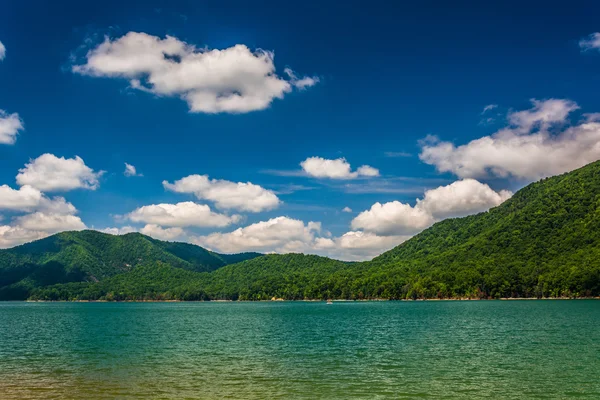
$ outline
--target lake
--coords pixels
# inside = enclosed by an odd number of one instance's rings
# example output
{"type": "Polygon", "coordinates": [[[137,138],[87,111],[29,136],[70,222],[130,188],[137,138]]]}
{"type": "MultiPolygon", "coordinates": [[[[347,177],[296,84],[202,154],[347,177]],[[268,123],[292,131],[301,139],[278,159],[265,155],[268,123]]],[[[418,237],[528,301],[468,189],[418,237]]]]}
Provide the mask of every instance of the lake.
{"type": "Polygon", "coordinates": [[[99,399],[206,398],[274,399],[281,398],[307,399],[466,398],[600,398],[600,300],[535,300],[528,301],[337,302],[331,305],[322,302],[200,303],[46,303],[0,302],[0,399],[99,399]]]}

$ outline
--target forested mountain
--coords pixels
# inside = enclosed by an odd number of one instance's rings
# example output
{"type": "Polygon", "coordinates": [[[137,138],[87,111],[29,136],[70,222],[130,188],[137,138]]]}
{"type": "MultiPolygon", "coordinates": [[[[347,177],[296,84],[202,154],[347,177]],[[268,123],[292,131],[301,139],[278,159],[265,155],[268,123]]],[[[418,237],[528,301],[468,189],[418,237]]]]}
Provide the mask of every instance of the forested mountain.
{"type": "Polygon", "coordinates": [[[13,285],[0,291],[6,299],[30,296],[34,299],[97,299],[120,300],[165,299],[200,300],[214,299],[255,300],[276,298],[295,299],[360,299],[546,297],[600,296],[600,161],[573,172],[539,181],[524,188],[503,204],[487,212],[463,218],[449,219],[438,223],[404,243],[369,262],[346,263],[322,257],[297,254],[258,256],[254,254],[223,256],[192,245],[160,242],[138,234],[117,237],[90,231],[65,233],[0,253],[0,286],[13,285]],[[227,266],[228,261],[242,261],[227,266]]]}
{"type": "Polygon", "coordinates": [[[88,230],[75,232],[64,232],[30,243],[10,249],[0,251],[0,299],[19,298],[27,295],[34,288],[58,283],[73,282],[95,282],[104,280],[115,275],[129,272],[139,265],[154,263],[159,261],[181,269],[198,272],[215,270],[230,263],[259,256],[258,252],[233,255],[223,255],[211,252],[201,247],[191,244],[160,241],[138,233],[134,233],[118,236],[88,230]]]}
{"type": "Polygon", "coordinates": [[[372,265],[374,270],[387,271],[392,275],[401,270],[417,296],[435,297],[439,294],[445,296],[540,297],[570,295],[587,296],[600,294],[600,161],[575,171],[536,182],[519,191],[509,200],[488,212],[463,218],[442,221],[406,242],[374,259],[372,265]]]}

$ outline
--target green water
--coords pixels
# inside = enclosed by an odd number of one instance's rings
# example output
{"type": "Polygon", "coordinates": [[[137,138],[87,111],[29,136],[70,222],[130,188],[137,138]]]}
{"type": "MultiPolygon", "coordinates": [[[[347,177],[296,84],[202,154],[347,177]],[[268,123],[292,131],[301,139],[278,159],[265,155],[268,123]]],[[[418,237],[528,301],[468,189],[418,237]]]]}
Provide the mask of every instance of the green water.
{"type": "Polygon", "coordinates": [[[600,301],[374,302],[324,304],[318,303],[0,303],[0,399],[103,398],[225,398],[258,399],[295,398],[299,399],[398,398],[600,398],[600,301]]]}

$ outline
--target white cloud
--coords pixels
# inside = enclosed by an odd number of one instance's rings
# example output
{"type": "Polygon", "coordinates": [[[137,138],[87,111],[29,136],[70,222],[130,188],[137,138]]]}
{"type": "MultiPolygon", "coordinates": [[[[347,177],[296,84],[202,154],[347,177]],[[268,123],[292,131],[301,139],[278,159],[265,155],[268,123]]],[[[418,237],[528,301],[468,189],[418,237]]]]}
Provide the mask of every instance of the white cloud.
{"type": "Polygon", "coordinates": [[[0,248],[10,247],[39,239],[60,231],[77,230],[85,229],[86,227],[79,217],[75,216],[77,209],[62,197],[48,198],[37,189],[26,184],[18,189],[13,189],[3,184],[0,188],[0,209],[16,212],[28,212],[29,214],[13,217],[10,224],[0,226],[0,248]]]}
{"type": "Polygon", "coordinates": [[[352,220],[351,227],[355,230],[360,229],[384,236],[389,235],[409,235],[417,233],[431,225],[434,221],[433,217],[426,211],[420,208],[411,206],[397,201],[394,201],[382,204],[378,202],[372,205],[370,209],[362,212],[352,220]]]}
{"type": "Polygon", "coordinates": [[[317,253],[337,259],[349,261],[358,261],[371,259],[409,239],[412,236],[379,236],[371,232],[355,231],[349,231],[339,237],[333,238],[320,238],[316,239],[314,247],[317,253]]]}
{"type": "Polygon", "coordinates": [[[223,50],[199,48],[171,36],[162,39],[145,33],[130,32],[119,38],[111,39],[106,37],[103,43],[88,51],[84,64],[73,66],[73,72],[85,75],[124,78],[129,80],[132,88],[164,96],[177,96],[188,102],[191,112],[216,113],[224,112],[233,113],[243,113],[267,108],[275,98],[283,98],[285,94],[291,92],[293,87],[304,88],[318,83],[318,78],[298,77],[292,72],[286,72],[291,80],[287,80],[275,74],[274,53],[259,49],[253,52],[247,46],[239,44],[223,50]]]}
{"type": "Polygon", "coordinates": [[[191,202],[182,202],[175,204],[160,204],[144,206],[137,209],[127,215],[127,218],[134,222],[141,222],[163,226],[174,227],[185,227],[189,226],[204,227],[224,227],[241,221],[241,216],[237,215],[230,216],[213,212],[208,205],[202,205],[191,202]]]}
{"type": "Polygon", "coordinates": [[[497,192],[492,189],[487,185],[473,179],[467,179],[458,181],[451,184],[426,191],[422,200],[417,200],[417,204],[415,208],[419,208],[427,212],[436,220],[452,217],[458,217],[482,212],[500,204],[512,196],[512,192],[504,190],[497,192]]]}
{"type": "Polygon", "coordinates": [[[40,211],[47,213],[63,215],[74,214],[78,212],[74,205],[64,199],[66,198],[55,196],[57,197],[49,198],[43,196],[37,208],[40,211]]]}
{"type": "Polygon", "coordinates": [[[379,176],[379,170],[370,166],[366,165],[362,165],[364,166],[359,167],[356,172],[359,176],[374,177],[379,176]]]}
{"type": "Polygon", "coordinates": [[[303,221],[281,216],[240,228],[228,233],[213,233],[209,235],[192,238],[193,242],[207,248],[226,253],[236,253],[246,251],[273,252],[281,253],[306,251],[310,247],[321,228],[320,223],[310,222],[305,225],[303,221]]]}
{"type": "Polygon", "coordinates": [[[545,131],[553,124],[565,122],[568,114],[580,108],[577,104],[569,100],[559,99],[550,99],[542,101],[532,99],[533,108],[516,112],[509,112],[508,119],[513,128],[510,132],[530,133],[535,127],[545,131]]]}
{"type": "Polygon", "coordinates": [[[33,231],[17,226],[4,225],[0,227],[0,248],[8,248],[23,244],[29,242],[37,240],[49,236],[48,232],[37,231],[33,231]]]}
{"type": "Polygon", "coordinates": [[[359,229],[383,236],[403,236],[415,234],[430,226],[435,222],[445,218],[463,216],[485,211],[502,203],[513,194],[508,191],[495,192],[487,185],[472,179],[467,179],[426,191],[422,199],[418,199],[415,206],[395,201],[389,202],[384,204],[376,203],[368,210],[362,212],[354,218],[351,224],[352,229],[359,229]]]}
{"type": "Polygon", "coordinates": [[[351,213],[352,211],[353,210],[349,207],[347,206],[343,208],[342,211],[343,212],[347,213],[351,213]]]}
{"type": "Polygon", "coordinates": [[[38,190],[28,185],[23,186],[18,189],[14,189],[5,184],[0,187],[0,209],[24,211],[29,211],[39,206],[44,195],[38,190]]]}
{"type": "Polygon", "coordinates": [[[489,111],[490,111],[497,108],[499,106],[496,104],[489,104],[484,107],[482,112],[481,113],[482,115],[489,111]]]}
{"type": "Polygon", "coordinates": [[[114,235],[122,235],[134,232],[138,232],[138,229],[134,227],[130,226],[124,226],[122,227],[111,227],[100,229],[98,229],[98,231],[109,234],[114,235]]]}
{"type": "Polygon", "coordinates": [[[5,58],[6,54],[6,49],[2,42],[0,42],[0,61],[1,61],[5,58]]]}
{"type": "Polygon", "coordinates": [[[285,68],[284,71],[290,79],[290,83],[294,86],[302,90],[315,85],[321,81],[318,77],[310,77],[306,76],[302,78],[300,78],[296,75],[294,71],[289,68],[285,68]]]}
{"type": "Polygon", "coordinates": [[[598,113],[589,113],[583,114],[583,118],[584,117],[586,122],[600,122],[600,112],[596,112],[598,113]]]}
{"type": "Polygon", "coordinates": [[[387,151],[384,153],[385,157],[394,158],[399,158],[410,157],[412,156],[411,153],[405,152],[397,152],[387,151]]]}
{"type": "Polygon", "coordinates": [[[163,186],[169,190],[180,193],[193,193],[198,199],[213,201],[218,209],[234,209],[242,211],[255,212],[270,210],[275,208],[280,204],[280,200],[273,192],[262,187],[249,182],[245,183],[241,182],[237,183],[225,180],[209,179],[208,175],[190,175],[172,183],[163,180],[163,186]]]}
{"type": "Polygon", "coordinates": [[[329,232],[323,232],[319,222],[310,222],[305,224],[303,221],[282,216],[263,221],[226,233],[214,233],[205,236],[191,237],[190,240],[194,243],[212,250],[224,253],[235,253],[249,251],[254,251],[266,253],[304,253],[317,254],[344,260],[352,261],[369,259],[405,241],[410,236],[379,236],[370,232],[348,232],[339,237],[328,237],[329,232]]]}
{"type": "Polygon", "coordinates": [[[59,158],[52,154],[46,153],[31,161],[24,168],[20,169],[16,178],[17,182],[20,186],[29,185],[43,191],[66,191],[79,188],[94,190],[99,186],[98,178],[102,175],[103,171],[97,172],[85,165],[84,161],[79,157],[67,159],[63,157],[59,158]]]}
{"type": "Polygon", "coordinates": [[[356,171],[351,171],[351,165],[347,162],[345,158],[333,159],[326,159],[319,157],[310,157],[300,163],[303,170],[310,176],[319,178],[342,179],[354,179],[361,176],[370,177],[379,176],[379,170],[367,165],[360,166],[356,171]]]}
{"type": "Polygon", "coordinates": [[[423,141],[420,159],[426,163],[435,166],[439,172],[450,172],[462,178],[475,178],[492,176],[507,177],[512,176],[529,180],[533,180],[570,171],[600,159],[600,122],[589,118],[577,124],[565,127],[561,127],[560,131],[556,131],[557,126],[566,124],[568,115],[579,107],[571,101],[551,99],[543,102],[535,101],[532,109],[508,114],[511,126],[502,129],[490,136],[486,136],[457,147],[449,142],[443,142],[431,137],[423,141]]]}
{"type": "Polygon", "coordinates": [[[15,211],[21,211],[30,212],[35,210],[39,210],[47,212],[62,214],[71,214],[76,213],[76,209],[72,204],[67,202],[63,197],[55,197],[51,199],[47,197],[37,189],[27,185],[23,186],[18,189],[14,189],[6,185],[0,185],[0,209],[15,211]]]}
{"type": "Polygon", "coordinates": [[[55,213],[51,213],[35,212],[37,213],[29,214],[15,218],[16,225],[24,229],[34,231],[41,231],[49,233],[56,233],[62,231],[79,230],[86,229],[86,226],[79,217],[72,215],[67,215],[55,213]]]}
{"type": "Polygon", "coordinates": [[[126,177],[133,177],[137,176],[140,177],[144,175],[142,173],[138,174],[135,166],[131,165],[132,164],[125,163],[125,167],[124,174],[126,177]]]}
{"type": "Polygon", "coordinates": [[[168,228],[163,228],[157,225],[153,224],[148,224],[139,231],[143,234],[155,238],[155,239],[171,241],[177,238],[181,237],[186,233],[183,229],[178,227],[168,228]]]}
{"type": "MultiPolygon", "coordinates": [[[[495,192],[489,186],[473,180],[464,180],[426,191],[422,199],[418,199],[415,207],[395,201],[383,204],[376,203],[369,209],[359,214],[351,223],[352,230],[338,237],[331,237],[331,233],[322,231],[320,222],[310,222],[306,224],[302,221],[283,216],[259,222],[225,233],[218,232],[203,236],[189,237],[192,242],[209,249],[225,253],[234,253],[248,251],[287,253],[292,252],[317,254],[350,261],[369,259],[400,244],[440,219],[452,216],[461,216],[486,210],[503,202],[512,193],[505,191],[495,192]]],[[[346,206],[345,212],[352,211],[346,206]]]]}
{"type": "Polygon", "coordinates": [[[580,40],[579,44],[580,48],[584,51],[595,49],[600,49],[600,32],[596,32],[583,39],[580,40]]]}
{"type": "Polygon", "coordinates": [[[8,248],[44,238],[52,234],[64,231],[86,229],[86,227],[79,217],[62,213],[50,212],[37,212],[14,218],[10,225],[4,225],[0,226],[0,248],[8,248]]]}
{"type": "Polygon", "coordinates": [[[24,129],[23,122],[17,113],[8,114],[5,110],[0,110],[0,144],[6,144],[11,145],[15,143],[17,135],[20,131],[24,129]]]}

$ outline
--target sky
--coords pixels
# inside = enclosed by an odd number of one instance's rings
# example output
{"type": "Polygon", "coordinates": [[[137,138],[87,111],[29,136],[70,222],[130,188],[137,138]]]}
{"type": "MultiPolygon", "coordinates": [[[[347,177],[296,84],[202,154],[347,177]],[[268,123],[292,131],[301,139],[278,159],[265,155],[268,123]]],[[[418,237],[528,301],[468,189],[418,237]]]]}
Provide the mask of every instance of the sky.
{"type": "Polygon", "coordinates": [[[303,252],[350,260],[367,260],[399,244],[440,220],[483,212],[502,203],[528,183],[576,169],[600,158],[600,3],[575,1],[552,8],[541,2],[412,2],[307,1],[302,3],[223,1],[107,1],[102,2],[32,1],[0,2],[0,248],[8,248],[66,230],[94,229],[113,234],[140,232],[159,239],[194,243],[218,252],[303,252]]]}

